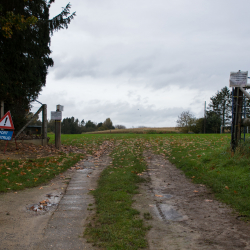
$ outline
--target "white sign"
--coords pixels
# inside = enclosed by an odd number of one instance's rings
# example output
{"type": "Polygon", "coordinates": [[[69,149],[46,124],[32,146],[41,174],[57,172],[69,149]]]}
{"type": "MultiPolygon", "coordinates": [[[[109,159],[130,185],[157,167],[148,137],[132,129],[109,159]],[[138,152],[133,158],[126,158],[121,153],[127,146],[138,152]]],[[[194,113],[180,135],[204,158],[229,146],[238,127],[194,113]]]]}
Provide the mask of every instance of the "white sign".
{"type": "Polygon", "coordinates": [[[62,120],[62,112],[60,111],[51,111],[51,120],[62,120]]]}
{"type": "Polygon", "coordinates": [[[248,75],[248,71],[242,72],[244,71],[239,71],[237,72],[230,72],[230,80],[229,78],[230,87],[245,87],[247,84],[248,75]]]}
{"type": "Polygon", "coordinates": [[[58,111],[64,111],[64,106],[60,105],[57,105],[56,108],[58,111]]]}

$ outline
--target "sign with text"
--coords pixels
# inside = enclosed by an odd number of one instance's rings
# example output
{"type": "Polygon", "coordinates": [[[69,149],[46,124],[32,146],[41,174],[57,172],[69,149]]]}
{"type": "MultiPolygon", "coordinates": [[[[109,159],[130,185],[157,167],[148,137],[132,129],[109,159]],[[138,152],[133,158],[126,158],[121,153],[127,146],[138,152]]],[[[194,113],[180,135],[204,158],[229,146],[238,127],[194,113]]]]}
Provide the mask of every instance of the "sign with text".
{"type": "Polygon", "coordinates": [[[0,140],[4,140],[9,141],[12,139],[13,133],[15,131],[4,131],[0,130],[0,140]]]}
{"type": "Polygon", "coordinates": [[[230,77],[229,84],[230,82],[230,87],[245,87],[247,84],[248,75],[248,71],[240,71],[236,72],[230,72],[230,77]]]}
{"type": "Polygon", "coordinates": [[[14,129],[14,127],[10,112],[9,110],[0,120],[0,128],[5,129],[15,130],[14,129]]]}
{"type": "Polygon", "coordinates": [[[60,111],[51,111],[51,120],[62,120],[62,112],[60,111]]]}

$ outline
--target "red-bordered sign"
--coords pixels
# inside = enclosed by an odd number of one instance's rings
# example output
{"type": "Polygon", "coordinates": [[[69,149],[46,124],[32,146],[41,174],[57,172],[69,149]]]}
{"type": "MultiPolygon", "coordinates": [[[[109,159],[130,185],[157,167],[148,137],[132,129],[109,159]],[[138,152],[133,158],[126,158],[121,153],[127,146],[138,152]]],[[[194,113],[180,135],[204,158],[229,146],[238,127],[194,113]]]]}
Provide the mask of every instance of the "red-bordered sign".
{"type": "Polygon", "coordinates": [[[0,120],[0,128],[5,129],[7,129],[14,130],[14,126],[11,116],[10,111],[8,111],[0,120]]]}

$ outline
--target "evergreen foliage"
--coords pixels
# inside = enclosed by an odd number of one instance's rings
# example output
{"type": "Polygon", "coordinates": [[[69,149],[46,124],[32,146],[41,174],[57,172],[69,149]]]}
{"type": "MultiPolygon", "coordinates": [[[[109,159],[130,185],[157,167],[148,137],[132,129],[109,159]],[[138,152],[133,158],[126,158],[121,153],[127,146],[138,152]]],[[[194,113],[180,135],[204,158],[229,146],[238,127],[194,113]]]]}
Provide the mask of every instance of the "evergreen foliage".
{"type": "Polygon", "coordinates": [[[230,125],[231,116],[232,108],[232,96],[231,92],[228,87],[224,86],[226,87],[223,88],[210,98],[211,101],[209,105],[209,109],[215,113],[220,116],[221,120],[221,124],[223,127],[223,131],[224,133],[224,128],[226,125],[230,125]]]}
{"type": "Polygon", "coordinates": [[[1,18],[4,19],[8,13],[13,13],[13,16],[21,16],[25,20],[36,17],[36,22],[31,25],[27,25],[22,29],[17,25],[12,25],[11,30],[12,34],[10,39],[1,32],[0,33],[0,83],[0,100],[5,102],[5,111],[11,110],[16,129],[18,129],[23,125],[25,113],[29,111],[29,106],[31,101],[36,100],[42,88],[46,83],[46,78],[48,71],[48,67],[53,66],[53,61],[50,55],[51,51],[49,47],[50,45],[50,39],[53,32],[68,27],[68,25],[75,15],[75,12],[70,16],[70,5],[69,3],[60,14],[49,20],[49,9],[53,0],[35,0],[37,1],[28,0],[24,1],[20,0],[9,0],[1,3],[1,18]]]}
{"type": "MultiPolygon", "coordinates": [[[[69,118],[65,118],[62,120],[61,127],[61,133],[64,134],[79,134],[87,132],[91,132],[99,130],[106,130],[110,129],[110,128],[106,128],[102,125],[105,124],[101,122],[97,124],[94,122],[90,120],[89,120],[85,123],[83,119],[81,122],[73,117],[69,118]]],[[[54,120],[50,120],[48,123],[48,132],[55,132],[55,122],[54,120]]],[[[111,128],[112,129],[114,129],[113,125],[111,128]]],[[[109,119],[111,118],[107,118],[106,120],[109,119]]],[[[113,122],[110,119],[111,123],[113,122]]]]}

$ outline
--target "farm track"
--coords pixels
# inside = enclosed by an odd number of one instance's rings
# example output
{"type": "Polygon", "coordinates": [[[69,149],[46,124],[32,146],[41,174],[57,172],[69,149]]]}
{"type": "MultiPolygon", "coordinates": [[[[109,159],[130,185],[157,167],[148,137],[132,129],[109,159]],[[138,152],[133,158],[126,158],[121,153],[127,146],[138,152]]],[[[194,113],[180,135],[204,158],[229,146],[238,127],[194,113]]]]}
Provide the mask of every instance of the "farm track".
{"type": "MultiPolygon", "coordinates": [[[[148,166],[148,171],[141,176],[147,180],[139,186],[139,194],[135,195],[133,207],[140,211],[140,216],[150,213],[153,218],[145,221],[146,224],[152,226],[147,235],[148,245],[148,250],[207,249],[250,249],[250,225],[238,219],[226,205],[215,200],[212,193],[203,185],[194,184],[184,176],[185,175],[161,155],[156,155],[149,150],[143,153],[148,166]]],[[[50,245],[53,249],[99,249],[86,242],[86,240],[78,237],[83,235],[84,226],[88,221],[94,210],[88,210],[87,203],[94,203],[93,197],[87,194],[89,190],[96,187],[99,174],[110,162],[108,155],[114,146],[111,142],[104,142],[100,149],[77,165],[77,169],[67,171],[62,178],[53,181],[45,188],[39,190],[39,187],[22,191],[0,195],[0,240],[1,244],[0,249],[49,249],[50,245]],[[59,221],[64,221],[61,212],[67,216],[67,223],[72,223],[68,220],[76,221],[76,217],[71,211],[68,213],[63,207],[63,202],[56,208],[40,214],[27,211],[27,204],[37,203],[46,197],[47,192],[60,195],[61,202],[71,184],[65,183],[65,179],[74,177],[82,169],[92,170],[85,175],[87,182],[83,194],[89,196],[84,204],[84,210],[81,215],[79,231],[72,231],[74,235],[64,235],[58,235],[53,220],[60,218],[59,221]],[[74,237],[78,238],[77,245],[71,244],[74,237]],[[50,238],[53,233],[55,237],[50,238]]],[[[68,224],[64,229],[75,227],[68,224]]]]}
{"type": "Polygon", "coordinates": [[[215,200],[213,195],[204,185],[194,184],[184,176],[184,174],[161,155],[155,155],[150,151],[145,151],[144,156],[148,165],[148,171],[144,176],[148,181],[140,185],[139,194],[135,196],[135,200],[134,207],[140,211],[142,215],[149,212],[153,218],[146,223],[152,227],[147,236],[149,247],[150,250],[163,250],[190,249],[194,250],[207,249],[250,249],[250,238],[249,234],[250,228],[250,224],[239,220],[232,210],[225,205],[215,200]]]}

